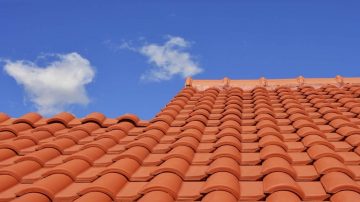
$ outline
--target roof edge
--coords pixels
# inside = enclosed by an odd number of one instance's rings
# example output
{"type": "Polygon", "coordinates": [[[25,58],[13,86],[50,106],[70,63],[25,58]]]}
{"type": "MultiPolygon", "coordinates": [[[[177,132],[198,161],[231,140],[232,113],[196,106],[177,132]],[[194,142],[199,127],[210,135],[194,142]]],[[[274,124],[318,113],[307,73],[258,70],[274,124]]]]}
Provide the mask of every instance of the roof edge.
{"type": "Polygon", "coordinates": [[[343,77],[339,75],[333,78],[304,78],[302,75],[296,78],[284,79],[266,79],[264,76],[256,80],[232,80],[226,77],[220,80],[194,80],[190,77],[187,78],[185,82],[185,87],[193,87],[199,90],[203,90],[214,87],[216,88],[235,87],[239,87],[245,89],[252,89],[256,87],[275,88],[282,86],[290,87],[309,86],[318,87],[327,84],[331,84],[337,86],[342,86],[345,84],[360,84],[360,77],[343,77]]]}

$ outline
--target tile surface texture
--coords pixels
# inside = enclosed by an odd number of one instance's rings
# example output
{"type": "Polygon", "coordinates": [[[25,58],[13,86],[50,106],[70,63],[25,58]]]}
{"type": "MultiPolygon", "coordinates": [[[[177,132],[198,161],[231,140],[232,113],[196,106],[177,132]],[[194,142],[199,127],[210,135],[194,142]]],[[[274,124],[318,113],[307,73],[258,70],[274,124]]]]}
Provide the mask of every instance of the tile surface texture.
{"type": "Polygon", "coordinates": [[[276,87],[256,86],[246,89],[229,85],[211,87],[211,81],[206,81],[207,87],[198,88],[187,81],[187,85],[150,121],[139,120],[135,115],[128,114],[115,118],[109,118],[100,113],[94,112],[82,118],[76,118],[71,114],[64,112],[49,118],[45,118],[36,113],[28,113],[16,119],[0,112],[0,201],[15,201],[19,202],[36,201],[40,202],[53,201],[155,201],[160,202],[183,201],[268,201],[273,202],[318,201],[351,202],[360,200],[360,85],[343,83],[323,83],[319,85],[308,85],[288,86],[283,82],[276,87]]]}

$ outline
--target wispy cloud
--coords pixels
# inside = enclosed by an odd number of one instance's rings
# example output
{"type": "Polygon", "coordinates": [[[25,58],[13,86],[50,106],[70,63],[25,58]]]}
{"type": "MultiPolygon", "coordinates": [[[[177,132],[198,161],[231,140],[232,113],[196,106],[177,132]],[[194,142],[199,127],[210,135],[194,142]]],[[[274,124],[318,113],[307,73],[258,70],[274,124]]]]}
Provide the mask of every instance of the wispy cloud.
{"type": "Polygon", "coordinates": [[[91,82],[95,76],[95,72],[89,61],[76,52],[71,53],[51,55],[56,58],[46,65],[41,67],[33,62],[24,60],[19,60],[13,61],[4,59],[5,63],[4,69],[7,74],[15,79],[18,84],[23,86],[30,101],[34,103],[39,113],[46,115],[51,115],[67,109],[71,105],[76,104],[85,105],[89,103],[89,99],[86,91],[85,86],[91,82]]]}
{"type": "Polygon", "coordinates": [[[169,80],[178,75],[184,78],[189,76],[193,76],[204,71],[199,66],[199,65],[193,58],[190,53],[185,50],[190,48],[190,43],[183,38],[182,37],[168,36],[167,40],[163,45],[154,43],[145,44],[139,47],[134,47],[131,42],[124,42],[117,48],[122,49],[126,49],[137,52],[147,57],[149,63],[153,65],[150,70],[144,73],[141,77],[142,80],[153,81],[158,81],[169,80]]]}

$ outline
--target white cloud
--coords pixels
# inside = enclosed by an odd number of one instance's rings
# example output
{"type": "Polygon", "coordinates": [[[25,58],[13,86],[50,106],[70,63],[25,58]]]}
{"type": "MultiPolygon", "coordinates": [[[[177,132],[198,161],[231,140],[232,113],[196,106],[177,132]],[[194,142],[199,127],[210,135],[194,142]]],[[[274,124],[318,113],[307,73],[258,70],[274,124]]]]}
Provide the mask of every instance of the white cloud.
{"type": "Polygon", "coordinates": [[[44,67],[41,67],[30,61],[19,60],[15,61],[5,60],[5,64],[4,69],[6,73],[15,79],[17,83],[23,86],[31,102],[33,102],[39,113],[46,115],[51,115],[64,110],[71,105],[76,104],[85,105],[89,103],[89,99],[86,92],[85,85],[91,83],[96,73],[88,60],[75,52],[73,53],[52,55],[57,59],[44,67]]]}
{"type": "Polygon", "coordinates": [[[133,51],[138,52],[147,57],[150,64],[155,65],[148,72],[144,73],[141,77],[142,80],[156,81],[169,80],[175,76],[175,75],[179,75],[184,78],[189,76],[193,76],[203,71],[199,66],[193,59],[190,53],[186,52],[185,49],[190,47],[190,43],[181,37],[177,37],[169,36],[167,41],[162,45],[157,44],[153,43],[150,44],[146,44],[139,48],[133,48],[131,41],[122,43],[119,47],[121,49],[128,49],[133,51]]]}

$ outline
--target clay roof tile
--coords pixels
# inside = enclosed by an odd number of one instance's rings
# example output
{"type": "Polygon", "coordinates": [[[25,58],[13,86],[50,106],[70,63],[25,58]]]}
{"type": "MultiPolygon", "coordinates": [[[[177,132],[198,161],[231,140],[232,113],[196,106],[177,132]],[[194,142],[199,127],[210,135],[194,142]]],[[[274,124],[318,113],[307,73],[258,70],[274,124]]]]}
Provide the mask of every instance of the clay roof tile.
{"type": "Polygon", "coordinates": [[[47,118],[47,122],[48,124],[53,123],[61,123],[65,125],[66,126],[68,126],[69,122],[73,120],[75,118],[74,115],[71,114],[66,112],[62,112],[58,114],[48,119],[47,118]]]}
{"type": "Polygon", "coordinates": [[[182,179],[177,175],[173,173],[168,172],[164,172],[156,176],[147,184],[145,186],[141,192],[145,194],[154,191],[162,191],[167,193],[175,200],[176,198],[182,182],[182,179]]]}
{"type": "Polygon", "coordinates": [[[9,119],[11,119],[9,118],[11,117],[6,114],[2,112],[0,112],[0,123],[5,121],[9,119]]]}
{"type": "Polygon", "coordinates": [[[170,194],[166,191],[150,191],[146,193],[137,201],[142,202],[154,201],[163,202],[173,202],[174,200],[170,194]]]}
{"type": "Polygon", "coordinates": [[[80,191],[79,194],[82,195],[92,192],[100,192],[106,194],[113,200],[115,200],[116,196],[116,195],[120,190],[126,183],[127,182],[126,178],[122,175],[117,173],[108,173],[103,175],[97,179],[92,183],[92,186],[90,186],[80,191]],[[118,182],[116,183],[113,182],[118,182]]]}
{"type": "Polygon", "coordinates": [[[360,132],[359,127],[360,119],[360,79],[338,77],[329,79],[301,77],[294,79],[231,80],[227,78],[220,80],[197,80],[187,79],[186,86],[150,121],[139,119],[136,115],[126,114],[116,118],[106,118],[102,113],[94,112],[83,118],[76,118],[71,114],[64,112],[49,118],[44,118],[33,112],[16,119],[0,112],[0,201],[132,201],[281,201],[360,201],[360,132]]]}
{"type": "Polygon", "coordinates": [[[355,191],[351,191],[345,190],[346,191],[342,191],[335,193],[337,194],[332,195],[332,198],[331,196],[330,201],[335,202],[347,202],[360,201],[360,195],[359,193],[355,191]]]}
{"type": "Polygon", "coordinates": [[[278,191],[269,195],[267,199],[268,202],[299,202],[302,200],[296,194],[290,191],[278,191]]]}
{"type": "Polygon", "coordinates": [[[206,183],[203,188],[201,192],[202,193],[207,194],[213,191],[226,191],[230,193],[237,199],[239,199],[240,195],[240,186],[237,177],[232,174],[228,172],[216,172],[208,177],[206,183]]]}
{"type": "Polygon", "coordinates": [[[239,132],[241,132],[241,126],[239,122],[232,120],[226,120],[228,121],[224,121],[220,126],[219,129],[222,130],[226,129],[227,128],[233,128],[237,130],[239,132]]]}
{"type": "Polygon", "coordinates": [[[42,118],[43,117],[39,114],[35,112],[31,112],[29,113],[28,113],[13,121],[14,124],[19,123],[26,123],[31,125],[34,126],[34,124],[42,118]]]}
{"type": "Polygon", "coordinates": [[[138,118],[139,117],[133,114],[125,114],[123,115],[122,115],[116,118],[118,121],[119,119],[119,122],[127,121],[133,123],[134,125],[138,125],[136,124],[141,120],[138,118]]]}
{"type": "Polygon", "coordinates": [[[225,157],[221,157],[223,158],[218,158],[211,163],[207,171],[205,172],[211,175],[218,172],[226,172],[230,173],[236,177],[239,181],[241,177],[240,174],[240,168],[238,162],[231,158],[225,157]]]}
{"type": "Polygon", "coordinates": [[[222,201],[233,202],[237,202],[238,200],[234,195],[227,191],[219,191],[215,190],[208,193],[203,197],[202,201],[207,202],[215,202],[222,201]]]}
{"type": "Polygon", "coordinates": [[[81,196],[77,199],[76,198],[75,202],[95,202],[99,201],[106,202],[110,202],[112,201],[111,197],[104,193],[103,192],[93,191],[94,192],[89,192],[81,196]]]}
{"type": "Polygon", "coordinates": [[[305,194],[301,188],[291,176],[286,173],[280,172],[272,172],[264,177],[264,182],[263,180],[264,186],[264,192],[267,193],[273,193],[279,191],[288,191],[292,192],[296,194],[302,198],[304,198],[305,194]]]}
{"type": "Polygon", "coordinates": [[[342,191],[348,190],[349,191],[354,191],[358,193],[360,193],[360,185],[358,184],[346,174],[342,172],[331,172],[329,173],[324,175],[320,180],[325,189],[328,193],[336,193],[342,191]]]}

